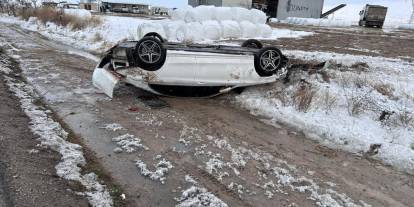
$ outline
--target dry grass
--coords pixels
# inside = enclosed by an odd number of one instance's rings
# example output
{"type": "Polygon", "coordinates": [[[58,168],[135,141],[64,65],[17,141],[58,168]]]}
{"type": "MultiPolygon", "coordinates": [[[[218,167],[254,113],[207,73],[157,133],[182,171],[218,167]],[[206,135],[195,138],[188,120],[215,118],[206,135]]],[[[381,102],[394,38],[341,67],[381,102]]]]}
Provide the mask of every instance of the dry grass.
{"type": "Polygon", "coordinates": [[[414,127],[414,114],[406,109],[403,109],[396,113],[396,118],[398,122],[399,125],[407,128],[410,127],[414,127]]]}
{"type": "Polygon", "coordinates": [[[80,17],[73,15],[65,14],[63,10],[51,8],[43,7],[42,8],[30,9],[25,9],[19,10],[18,15],[22,19],[27,21],[31,17],[36,17],[41,23],[45,24],[49,22],[55,23],[57,25],[66,27],[69,26],[73,30],[80,30],[90,26],[91,27],[95,27],[101,25],[102,21],[99,17],[93,16],[89,18],[87,17],[80,17]]]}
{"type": "Polygon", "coordinates": [[[329,89],[328,89],[324,91],[321,98],[322,103],[321,104],[322,107],[325,112],[325,113],[329,114],[328,113],[332,112],[333,109],[336,105],[338,101],[337,97],[334,95],[330,93],[329,89]]]}
{"type": "Polygon", "coordinates": [[[313,100],[317,91],[311,84],[308,84],[302,83],[294,94],[293,97],[293,101],[295,106],[298,111],[307,112],[310,108],[313,100]]]}
{"type": "Polygon", "coordinates": [[[98,33],[95,33],[93,40],[95,42],[100,42],[104,39],[103,38],[101,34],[97,32],[98,33]]]}
{"type": "Polygon", "coordinates": [[[361,92],[357,91],[359,89],[355,89],[350,92],[345,92],[345,95],[347,104],[348,114],[351,116],[357,116],[361,114],[363,112],[369,110],[375,111],[379,107],[374,103],[376,102],[372,101],[369,95],[372,91],[368,91],[364,93],[359,93],[361,92]]]}
{"type": "Polygon", "coordinates": [[[388,84],[384,84],[380,83],[381,84],[377,84],[373,85],[373,88],[381,94],[388,97],[392,97],[395,90],[392,86],[388,84]]]}

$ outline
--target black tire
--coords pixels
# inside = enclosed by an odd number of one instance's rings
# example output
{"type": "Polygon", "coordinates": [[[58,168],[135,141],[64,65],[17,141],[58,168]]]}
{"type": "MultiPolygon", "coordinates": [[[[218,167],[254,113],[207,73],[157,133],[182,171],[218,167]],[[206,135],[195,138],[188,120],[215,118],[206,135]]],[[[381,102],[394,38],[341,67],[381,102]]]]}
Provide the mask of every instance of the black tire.
{"type": "Polygon", "coordinates": [[[285,63],[284,58],[285,58],[279,49],[275,47],[265,47],[256,53],[254,59],[255,69],[259,76],[266,77],[271,76],[273,75],[283,67],[285,63]]]}
{"type": "Polygon", "coordinates": [[[160,42],[164,43],[165,41],[165,39],[159,34],[155,32],[149,32],[151,33],[147,33],[147,34],[143,36],[146,37],[153,37],[159,39],[160,42]]]}
{"type": "Polygon", "coordinates": [[[361,19],[358,24],[359,26],[363,26],[361,19]]]}
{"type": "Polygon", "coordinates": [[[246,41],[242,43],[241,47],[253,48],[257,49],[261,49],[263,48],[263,44],[259,41],[255,39],[250,39],[246,40],[246,41]]]}
{"type": "Polygon", "coordinates": [[[167,51],[163,46],[163,45],[158,38],[150,37],[149,36],[141,39],[137,44],[135,50],[134,56],[137,66],[145,70],[150,71],[155,71],[161,68],[164,64],[166,59],[167,51]]]}

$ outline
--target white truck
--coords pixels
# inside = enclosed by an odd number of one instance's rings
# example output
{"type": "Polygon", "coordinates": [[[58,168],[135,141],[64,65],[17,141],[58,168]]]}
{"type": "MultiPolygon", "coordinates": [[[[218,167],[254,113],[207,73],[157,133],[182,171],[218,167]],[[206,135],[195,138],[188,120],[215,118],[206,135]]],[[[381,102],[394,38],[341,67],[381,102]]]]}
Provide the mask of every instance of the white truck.
{"type": "Polygon", "coordinates": [[[375,27],[382,28],[386,17],[388,8],[383,6],[377,5],[373,5],[367,4],[361,12],[360,10],[360,17],[359,26],[371,27],[375,27]]]}

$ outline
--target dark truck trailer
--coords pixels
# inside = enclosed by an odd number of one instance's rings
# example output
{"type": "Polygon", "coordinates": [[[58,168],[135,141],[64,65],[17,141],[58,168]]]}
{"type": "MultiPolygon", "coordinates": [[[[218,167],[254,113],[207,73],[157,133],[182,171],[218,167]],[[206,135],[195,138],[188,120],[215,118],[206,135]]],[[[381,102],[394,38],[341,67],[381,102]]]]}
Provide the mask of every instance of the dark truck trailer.
{"type": "Polygon", "coordinates": [[[360,17],[359,26],[374,27],[382,28],[386,17],[388,8],[383,6],[377,5],[371,5],[367,4],[364,8],[364,10],[360,11],[360,17]]]}

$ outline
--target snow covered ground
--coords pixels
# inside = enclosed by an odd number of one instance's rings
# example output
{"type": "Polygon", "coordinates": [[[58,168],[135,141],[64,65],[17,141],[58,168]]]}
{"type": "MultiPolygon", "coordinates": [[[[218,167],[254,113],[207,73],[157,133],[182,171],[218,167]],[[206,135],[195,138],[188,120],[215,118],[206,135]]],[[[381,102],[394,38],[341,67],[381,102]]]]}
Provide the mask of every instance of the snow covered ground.
{"type": "Polygon", "coordinates": [[[349,27],[354,24],[353,23],[352,21],[333,19],[320,19],[304,18],[290,17],[283,21],[284,22],[290,24],[291,24],[310,26],[330,27],[349,27]]]}
{"type": "Polygon", "coordinates": [[[345,150],[354,153],[375,158],[414,175],[414,64],[401,60],[378,57],[360,56],[320,52],[284,51],[289,57],[307,61],[329,62],[316,73],[306,72],[300,70],[292,72],[291,83],[287,85],[275,85],[249,89],[235,99],[254,114],[268,117],[272,123],[283,123],[296,128],[304,132],[308,138],[315,140],[328,147],[345,150]]]}

